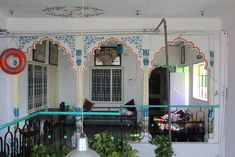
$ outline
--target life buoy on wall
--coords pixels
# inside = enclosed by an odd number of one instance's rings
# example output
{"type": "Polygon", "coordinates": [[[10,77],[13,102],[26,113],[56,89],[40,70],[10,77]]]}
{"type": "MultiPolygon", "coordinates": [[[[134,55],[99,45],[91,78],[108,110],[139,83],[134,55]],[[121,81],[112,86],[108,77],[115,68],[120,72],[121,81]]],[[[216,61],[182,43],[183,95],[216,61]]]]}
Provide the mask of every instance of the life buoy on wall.
{"type": "Polygon", "coordinates": [[[13,48],[9,48],[9,49],[4,50],[1,55],[0,58],[0,66],[4,72],[8,73],[9,74],[17,74],[21,72],[25,69],[26,65],[26,56],[23,52],[18,49],[13,48]],[[13,56],[17,58],[18,60],[18,64],[14,67],[15,66],[10,66],[8,62],[8,58],[10,57],[13,56]]]}

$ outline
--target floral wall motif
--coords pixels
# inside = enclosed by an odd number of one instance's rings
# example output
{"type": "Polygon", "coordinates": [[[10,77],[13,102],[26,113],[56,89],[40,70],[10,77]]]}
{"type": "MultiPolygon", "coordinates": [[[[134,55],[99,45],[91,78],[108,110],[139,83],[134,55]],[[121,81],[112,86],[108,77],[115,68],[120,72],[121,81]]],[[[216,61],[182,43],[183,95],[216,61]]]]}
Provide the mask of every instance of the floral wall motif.
{"type": "Polygon", "coordinates": [[[29,50],[35,48],[35,45],[42,42],[42,41],[47,40],[51,41],[53,44],[57,44],[61,50],[62,48],[64,52],[70,61],[71,63],[71,69],[75,71],[77,67],[77,57],[80,57],[81,59],[81,53],[78,53],[76,47],[76,36],[66,35],[64,36],[25,36],[19,37],[19,46],[21,50],[27,52],[25,53],[32,52],[29,50]]]}
{"type": "Polygon", "coordinates": [[[71,55],[74,57],[75,55],[75,51],[76,53],[75,48],[75,37],[70,35],[71,36],[66,35],[68,36],[55,36],[55,39],[59,41],[65,45],[70,48],[71,55]]]}
{"type": "Polygon", "coordinates": [[[142,36],[133,36],[127,35],[129,36],[117,35],[113,36],[107,35],[100,36],[94,35],[96,36],[89,35],[91,36],[85,36],[84,41],[84,51],[83,55],[84,61],[84,69],[86,69],[86,67],[88,60],[88,56],[93,54],[94,49],[100,48],[101,45],[105,45],[110,42],[112,41],[116,41],[119,44],[121,44],[125,46],[129,49],[131,49],[132,55],[133,53],[135,57],[140,63],[139,67],[142,69],[143,65],[142,59],[141,59],[143,55],[142,52],[142,36]]]}
{"type": "Polygon", "coordinates": [[[92,35],[84,36],[83,40],[83,50],[81,49],[76,49],[77,45],[82,41],[76,41],[77,37],[78,36],[67,35],[63,35],[65,36],[23,36],[19,38],[19,45],[20,49],[26,52],[28,52],[29,48],[34,48],[35,44],[39,43],[44,40],[50,40],[54,42],[55,43],[59,44],[60,48],[62,47],[73,62],[75,67],[72,68],[75,68],[81,66],[85,59],[86,60],[87,60],[87,56],[91,53],[93,52],[93,48],[98,46],[97,45],[101,42],[106,41],[111,38],[114,38],[120,41],[125,43],[130,47],[132,48],[134,53],[138,56],[138,60],[143,57],[142,48],[142,36],[135,35],[131,36],[129,35],[125,36],[121,35],[117,35],[113,37],[109,35],[92,35]]]}
{"type": "Polygon", "coordinates": [[[150,49],[143,49],[143,62],[144,66],[148,66],[149,64],[149,59],[150,49]]]}
{"type": "Polygon", "coordinates": [[[28,45],[32,42],[38,39],[38,36],[21,36],[19,39],[19,49],[22,50],[28,45]]]}
{"type": "Polygon", "coordinates": [[[140,36],[127,36],[125,37],[121,37],[121,39],[130,45],[134,46],[134,49],[135,47],[138,51],[138,54],[141,59],[142,55],[142,37],[140,36]]]}
{"type": "Polygon", "coordinates": [[[88,53],[89,53],[89,50],[92,46],[105,39],[105,37],[103,36],[93,36],[89,35],[91,36],[85,36],[84,39],[84,55],[83,53],[84,57],[85,58],[86,58],[88,53]]]}

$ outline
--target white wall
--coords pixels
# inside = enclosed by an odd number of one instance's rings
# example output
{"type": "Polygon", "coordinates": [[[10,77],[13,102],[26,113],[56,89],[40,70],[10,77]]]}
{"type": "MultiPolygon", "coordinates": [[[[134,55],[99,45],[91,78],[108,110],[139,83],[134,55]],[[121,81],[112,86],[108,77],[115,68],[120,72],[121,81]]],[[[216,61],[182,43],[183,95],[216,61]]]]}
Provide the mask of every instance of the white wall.
{"type": "MultiPolygon", "coordinates": [[[[13,109],[12,94],[12,75],[9,75],[1,70],[1,67],[0,69],[0,109],[0,125],[1,125],[12,120],[13,116],[13,109]]],[[[10,40],[7,38],[0,38],[0,56],[2,53],[2,51],[6,49],[8,45],[10,40]]]]}
{"type": "MultiPolygon", "coordinates": [[[[215,157],[219,157],[219,144],[214,144],[196,143],[173,143],[172,145],[175,155],[175,157],[215,157]]],[[[155,155],[154,151],[155,147],[155,146],[148,143],[130,143],[133,148],[138,150],[139,151],[137,155],[140,157],[154,157],[155,155]]]]}
{"type": "Polygon", "coordinates": [[[234,126],[235,113],[234,115],[235,109],[234,101],[235,95],[235,85],[234,81],[235,75],[235,67],[234,69],[235,64],[234,60],[235,56],[234,50],[235,40],[235,23],[234,16],[235,12],[231,12],[231,13],[224,17],[222,21],[223,27],[224,29],[228,31],[228,79],[228,84],[227,91],[228,91],[226,107],[225,114],[225,149],[226,157],[234,157],[235,151],[234,147],[235,143],[235,124],[234,126]]]}
{"type": "MultiPolygon", "coordinates": [[[[64,18],[43,18],[45,19],[39,18],[8,18],[8,31],[37,32],[42,32],[44,33],[49,32],[66,31],[89,30],[105,30],[128,29],[132,30],[139,29],[143,30],[145,28],[156,28],[159,23],[161,19],[156,19],[150,18],[146,19],[142,18],[94,18],[84,19],[81,23],[81,19],[72,18],[68,19],[64,18]]],[[[167,19],[168,30],[220,30],[221,26],[220,19],[214,18],[216,19],[190,19],[184,18],[186,19],[167,19]]]]}
{"type": "Polygon", "coordinates": [[[58,66],[59,88],[59,103],[64,101],[66,105],[70,105],[75,106],[76,102],[76,74],[75,72],[71,70],[71,63],[66,55],[60,49],[59,54],[59,62],[58,66]]]}

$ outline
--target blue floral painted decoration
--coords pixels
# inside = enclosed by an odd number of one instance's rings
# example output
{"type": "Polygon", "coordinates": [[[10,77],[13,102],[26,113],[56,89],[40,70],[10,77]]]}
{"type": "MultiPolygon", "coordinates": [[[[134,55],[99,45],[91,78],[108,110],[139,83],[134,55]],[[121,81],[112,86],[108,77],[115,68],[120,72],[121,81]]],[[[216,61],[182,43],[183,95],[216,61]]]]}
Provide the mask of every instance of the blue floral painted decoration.
{"type": "Polygon", "coordinates": [[[151,50],[147,49],[143,49],[143,56],[149,56],[150,52],[149,51],[151,50]]]}
{"type": "Polygon", "coordinates": [[[143,63],[146,67],[149,63],[149,60],[147,59],[143,59],[143,63]]]}
{"type": "Polygon", "coordinates": [[[79,66],[81,65],[81,59],[77,59],[76,62],[78,67],[79,66]]]}
{"type": "Polygon", "coordinates": [[[214,51],[210,51],[210,66],[213,67],[214,65],[214,51]]]}

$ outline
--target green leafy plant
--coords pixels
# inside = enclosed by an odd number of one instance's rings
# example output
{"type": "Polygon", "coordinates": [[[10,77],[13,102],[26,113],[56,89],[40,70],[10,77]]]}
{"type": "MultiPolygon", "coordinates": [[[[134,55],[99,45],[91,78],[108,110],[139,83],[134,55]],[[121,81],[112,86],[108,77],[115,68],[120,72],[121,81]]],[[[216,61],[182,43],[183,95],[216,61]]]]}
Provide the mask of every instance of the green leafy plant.
{"type": "Polygon", "coordinates": [[[156,146],[155,152],[156,156],[157,157],[172,157],[174,154],[174,152],[169,142],[169,140],[167,136],[161,135],[157,135],[156,137],[152,138],[149,142],[154,145],[156,146]]]}
{"type": "Polygon", "coordinates": [[[52,150],[48,148],[44,145],[35,145],[31,150],[31,156],[29,157],[65,157],[68,153],[69,151],[67,147],[66,146],[62,146],[57,150],[54,152],[52,152],[52,150]]]}
{"type": "Polygon", "coordinates": [[[138,151],[133,149],[132,148],[128,143],[124,142],[122,144],[122,141],[120,139],[116,138],[114,138],[110,132],[106,131],[99,134],[94,135],[94,137],[89,141],[91,148],[97,152],[101,157],[136,157],[136,155],[138,151]]]}
{"type": "Polygon", "coordinates": [[[50,157],[50,155],[46,146],[42,145],[35,145],[31,150],[31,157],[50,157]]]}

